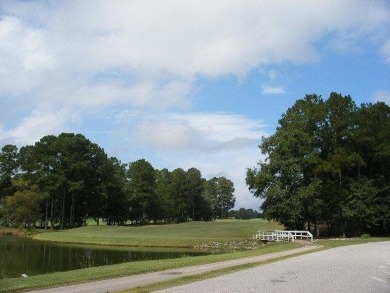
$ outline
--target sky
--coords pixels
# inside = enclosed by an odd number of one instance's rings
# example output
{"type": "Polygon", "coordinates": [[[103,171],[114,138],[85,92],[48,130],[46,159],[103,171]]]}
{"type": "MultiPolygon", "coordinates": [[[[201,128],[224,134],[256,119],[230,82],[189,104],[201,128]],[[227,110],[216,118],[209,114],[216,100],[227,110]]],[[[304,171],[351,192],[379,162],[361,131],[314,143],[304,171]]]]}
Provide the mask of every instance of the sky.
{"type": "Polygon", "coordinates": [[[157,169],[198,168],[205,178],[225,176],[235,184],[236,209],[243,207],[257,209],[262,202],[250,193],[245,183],[246,170],[264,158],[258,147],[262,138],[273,134],[283,113],[299,99],[314,92],[326,99],[332,91],[351,96],[357,105],[381,101],[390,104],[390,0],[330,0],[326,1],[294,0],[230,0],[208,1],[174,0],[142,0],[106,1],[98,0],[36,1],[0,0],[0,146],[13,143],[19,147],[33,144],[45,135],[67,132],[80,133],[104,148],[109,156],[114,156],[126,163],[144,158],[157,169]]]}

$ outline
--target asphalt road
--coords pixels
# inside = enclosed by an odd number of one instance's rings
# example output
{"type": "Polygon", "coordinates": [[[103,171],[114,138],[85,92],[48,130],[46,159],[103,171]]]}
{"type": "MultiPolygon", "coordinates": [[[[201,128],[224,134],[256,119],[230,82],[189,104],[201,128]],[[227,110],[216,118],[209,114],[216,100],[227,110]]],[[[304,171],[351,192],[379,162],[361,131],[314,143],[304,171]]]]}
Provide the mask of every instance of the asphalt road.
{"type": "Polygon", "coordinates": [[[217,293],[238,292],[242,293],[261,292],[314,292],[319,293],[323,292],[384,293],[390,293],[390,242],[379,242],[342,247],[313,253],[312,253],[225,275],[215,278],[197,282],[161,291],[158,293],[175,293],[179,292],[204,293],[217,293]]]}
{"type": "Polygon", "coordinates": [[[249,263],[265,261],[296,254],[320,248],[316,245],[307,245],[304,247],[285,251],[262,255],[214,263],[187,267],[143,274],[139,275],[135,275],[92,282],[74,285],[65,286],[40,290],[30,292],[39,293],[103,293],[152,284],[186,276],[200,274],[206,272],[239,265],[249,263]]]}

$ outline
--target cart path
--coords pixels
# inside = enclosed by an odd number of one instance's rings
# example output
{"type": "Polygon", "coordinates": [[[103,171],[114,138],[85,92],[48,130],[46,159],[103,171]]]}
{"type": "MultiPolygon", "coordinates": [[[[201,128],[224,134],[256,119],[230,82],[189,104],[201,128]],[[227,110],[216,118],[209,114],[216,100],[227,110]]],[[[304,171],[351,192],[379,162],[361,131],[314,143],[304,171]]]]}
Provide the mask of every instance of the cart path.
{"type": "Polygon", "coordinates": [[[195,282],[159,291],[157,293],[206,293],[231,293],[235,292],[250,293],[264,292],[273,293],[295,292],[308,293],[314,292],[319,293],[347,292],[362,293],[390,293],[390,241],[385,242],[376,242],[340,247],[299,256],[227,274],[214,278],[195,282]]]}
{"type": "Polygon", "coordinates": [[[285,251],[268,254],[214,263],[192,266],[168,270],[137,275],[128,276],[97,281],[79,284],[65,286],[33,291],[29,293],[104,293],[143,286],[187,276],[195,275],[216,270],[237,266],[250,263],[262,262],[279,258],[293,255],[321,248],[321,245],[309,244],[302,247],[285,251]]]}

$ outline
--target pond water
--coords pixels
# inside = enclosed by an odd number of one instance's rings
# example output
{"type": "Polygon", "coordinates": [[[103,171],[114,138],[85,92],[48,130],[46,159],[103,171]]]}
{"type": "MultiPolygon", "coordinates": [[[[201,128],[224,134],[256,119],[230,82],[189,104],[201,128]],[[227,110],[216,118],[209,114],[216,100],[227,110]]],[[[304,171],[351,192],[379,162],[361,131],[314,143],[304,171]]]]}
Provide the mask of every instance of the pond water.
{"type": "Polygon", "coordinates": [[[89,267],[107,265],[135,261],[160,259],[177,258],[190,256],[205,255],[204,252],[195,251],[187,249],[140,248],[118,247],[111,247],[91,245],[83,245],[67,244],[39,241],[28,238],[12,236],[0,236],[0,279],[5,278],[20,277],[22,273],[29,276],[60,271],[65,271],[89,267]]]}

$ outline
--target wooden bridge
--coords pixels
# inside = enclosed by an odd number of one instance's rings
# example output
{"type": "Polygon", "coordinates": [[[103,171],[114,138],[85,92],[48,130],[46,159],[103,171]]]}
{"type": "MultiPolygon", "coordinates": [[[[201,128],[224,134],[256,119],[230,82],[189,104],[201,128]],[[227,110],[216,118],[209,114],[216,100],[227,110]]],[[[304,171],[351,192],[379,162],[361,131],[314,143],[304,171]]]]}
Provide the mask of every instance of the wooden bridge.
{"type": "Polygon", "coordinates": [[[274,241],[278,242],[282,241],[289,242],[289,241],[294,242],[298,239],[303,239],[313,241],[313,235],[308,231],[289,231],[275,230],[273,231],[258,231],[256,235],[254,235],[254,238],[258,240],[267,241],[274,241]]]}

